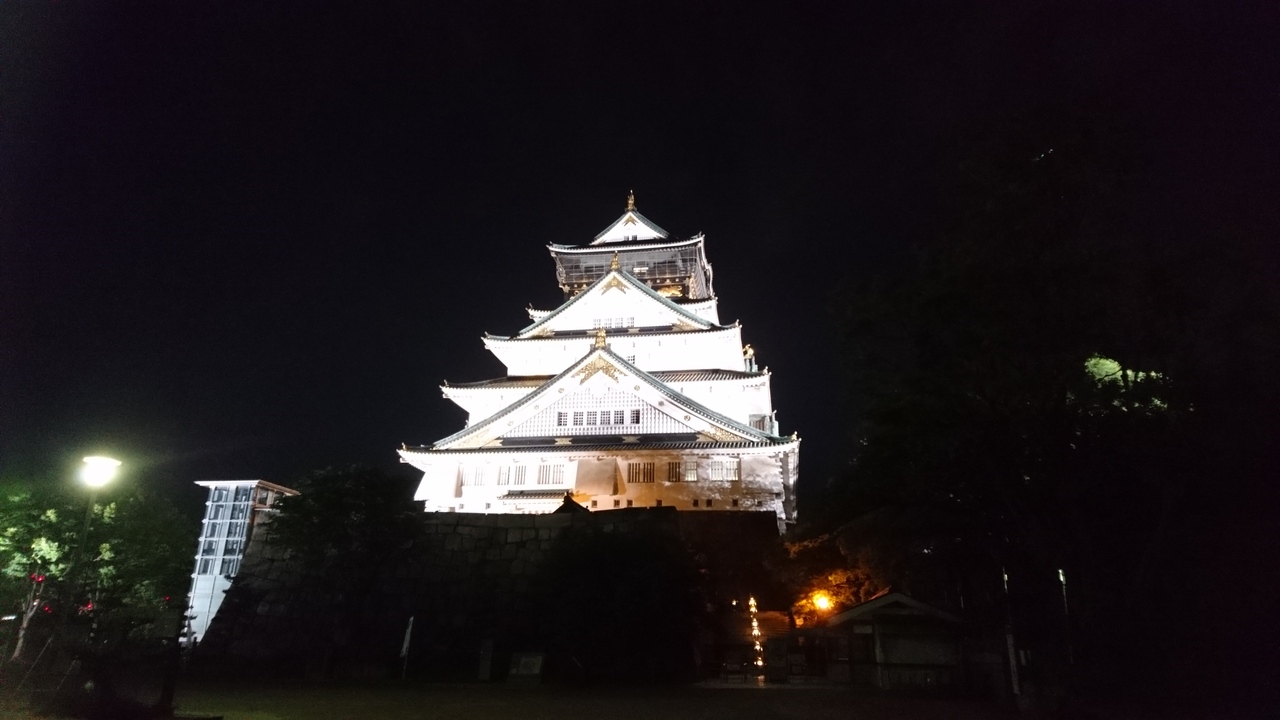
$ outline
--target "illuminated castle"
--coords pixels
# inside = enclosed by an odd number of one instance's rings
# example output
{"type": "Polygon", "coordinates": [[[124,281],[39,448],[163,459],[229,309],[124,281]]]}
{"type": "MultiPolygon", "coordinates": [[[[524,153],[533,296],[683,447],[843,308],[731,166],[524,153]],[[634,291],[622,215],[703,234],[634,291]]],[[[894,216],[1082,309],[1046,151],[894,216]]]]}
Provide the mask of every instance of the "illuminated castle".
{"type": "Polygon", "coordinates": [[[442,387],[444,395],[469,413],[467,427],[428,446],[402,446],[401,459],[425,473],[415,496],[429,512],[544,513],[559,507],[566,495],[591,510],[672,505],[682,511],[773,511],[782,529],[795,518],[794,491],[798,470],[798,437],[781,437],[771,399],[770,372],[758,370],[751,345],[742,345],[740,324],[721,325],[702,234],[679,241],[637,212],[631,195],[624,214],[586,245],[548,245],[566,301],[554,310],[527,310],[532,323],[511,336],[485,335],[484,344],[507,368],[506,377],[442,387]]]}

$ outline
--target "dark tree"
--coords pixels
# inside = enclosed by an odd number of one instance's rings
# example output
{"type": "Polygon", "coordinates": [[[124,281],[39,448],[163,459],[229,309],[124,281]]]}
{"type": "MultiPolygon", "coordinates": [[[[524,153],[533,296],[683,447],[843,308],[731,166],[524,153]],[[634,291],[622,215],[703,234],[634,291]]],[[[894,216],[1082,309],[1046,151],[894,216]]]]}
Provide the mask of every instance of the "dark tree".
{"type": "Polygon", "coordinates": [[[990,594],[992,577],[1007,572],[1015,623],[1045,661],[1046,683],[1099,676],[1135,678],[1150,670],[1152,686],[1166,685],[1171,671],[1193,672],[1192,666],[1169,667],[1167,649],[1185,643],[1221,643],[1171,622],[1186,608],[1188,584],[1206,601],[1223,568],[1186,555],[1198,542],[1259,536],[1258,527],[1236,528],[1228,515],[1246,497],[1258,497],[1276,412],[1257,398],[1275,395],[1276,383],[1264,360],[1276,354],[1274,289],[1243,243],[1230,236],[1154,236],[1127,212],[1132,188],[1143,182],[1140,142],[1090,116],[1060,110],[1023,115],[968,137],[939,169],[938,186],[952,204],[908,271],[854,287],[846,306],[857,454],[849,473],[829,486],[820,529],[835,530],[848,557],[863,552],[892,583],[943,605],[990,594]],[[1063,616],[1060,577],[1069,579],[1070,624],[1063,616]]]}

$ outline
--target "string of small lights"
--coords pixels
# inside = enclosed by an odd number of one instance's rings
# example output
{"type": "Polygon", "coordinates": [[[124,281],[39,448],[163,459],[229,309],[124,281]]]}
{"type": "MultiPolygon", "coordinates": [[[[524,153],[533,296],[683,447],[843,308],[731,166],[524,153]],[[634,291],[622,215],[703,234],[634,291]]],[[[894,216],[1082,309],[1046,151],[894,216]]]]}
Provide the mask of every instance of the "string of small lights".
{"type": "Polygon", "coordinates": [[[763,667],[764,663],[762,641],[762,637],[757,616],[757,603],[754,597],[749,597],[749,601],[748,605],[751,622],[752,631],[751,631],[755,654],[755,659],[754,663],[757,668],[763,667]]]}

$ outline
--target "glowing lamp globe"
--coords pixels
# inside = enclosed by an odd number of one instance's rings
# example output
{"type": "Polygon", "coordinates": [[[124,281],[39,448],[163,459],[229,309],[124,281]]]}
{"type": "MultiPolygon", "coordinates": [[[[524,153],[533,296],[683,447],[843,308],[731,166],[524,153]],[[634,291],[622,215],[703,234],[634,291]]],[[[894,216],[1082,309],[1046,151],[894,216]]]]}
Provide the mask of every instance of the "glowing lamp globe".
{"type": "Polygon", "coordinates": [[[101,488],[113,479],[116,475],[121,462],[111,458],[99,456],[90,456],[83,459],[84,464],[79,475],[83,483],[92,488],[101,488]]]}
{"type": "Polygon", "coordinates": [[[832,604],[831,600],[826,594],[818,593],[813,598],[814,605],[818,610],[825,611],[831,608],[832,604]]]}

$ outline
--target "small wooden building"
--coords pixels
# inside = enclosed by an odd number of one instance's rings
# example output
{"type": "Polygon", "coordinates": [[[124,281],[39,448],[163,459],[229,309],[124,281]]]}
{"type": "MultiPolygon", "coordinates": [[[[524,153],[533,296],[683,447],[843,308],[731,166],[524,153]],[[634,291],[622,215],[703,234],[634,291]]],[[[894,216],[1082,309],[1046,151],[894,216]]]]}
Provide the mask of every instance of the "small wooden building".
{"type": "Polygon", "coordinates": [[[855,606],[830,618],[826,627],[828,634],[838,639],[835,664],[847,663],[852,684],[889,689],[955,690],[960,686],[961,654],[960,619],[952,614],[918,601],[900,592],[891,592],[855,606]]]}

